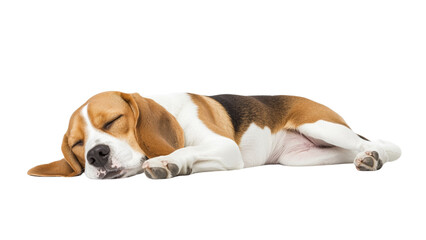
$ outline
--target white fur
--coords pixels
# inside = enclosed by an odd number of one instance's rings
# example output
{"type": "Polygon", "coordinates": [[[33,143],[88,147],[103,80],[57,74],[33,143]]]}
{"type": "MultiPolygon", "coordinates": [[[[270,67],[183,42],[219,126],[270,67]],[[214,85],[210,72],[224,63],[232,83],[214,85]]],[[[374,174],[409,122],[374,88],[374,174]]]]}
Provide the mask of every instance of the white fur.
{"type": "MultiPolygon", "coordinates": [[[[87,156],[88,151],[98,144],[104,144],[109,146],[110,150],[111,162],[111,166],[117,168],[122,168],[125,175],[122,177],[133,175],[140,172],[142,164],[141,160],[144,156],[143,154],[131,148],[129,144],[125,141],[114,137],[95,128],[92,124],[89,118],[86,105],[81,111],[81,116],[83,116],[86,125],[85,128],[85,134],[86,138],[85,143],[85,156],[87,156]]],[[[87,177],[92,178],[99,178],[99,174],[105,174],[105,169],[100,169],[95,167],[91,165],[87,162],[87,158],[85,157],[86,161],[85,168],[85,173],[87,177]]]]}
{"type": "Polygon", "coordinates": [[[350,129],[342,125],[321,120],[314,123],[304,124],[298,127],[298,131],[305,135],[313,138],[322,140],[330,144],[344,149],[353,151],[357,153],[368,151],[378,151],[380,159],[384,162],[393,161],[399,158],[401,154],[400,148],[394,144],[383,140],[377,141],[367,141],[361,138],[355,133],[350,129]]]}
{"type": "Polygon", "coordinates": [[[382,140],[371,142],[362,139],[350,129],[342,125],[321,120],[314,123],[304,124],[298,127],[298,132],[282,130],[274,133],[267,127],[262,128],[253,123],[249,127],[243,135],[239,145],[245,168],[267,164],[279,163],[284,165],[297,166],[318,165],[348,163],[354,162],[357,154],[369,151],[378,151],[380,158],[383,162],[396,160],[401,154],[399,147],[391,143],[382,140]]]}
{"type": "Polygon", "coordinates": [[[250,167],[264,165],[267,161],[271,154],[274,145],[275,139],[272,135],[270,129],[267,127],[261,128],[255,124],[253,122],[243,135],[239,145],[243,159],[244,163],[244,167],[250,167]]]}
{"type": "Polygon", "coordinates": [[[184,130],[185,143],[185,147],[177,150],[169,155],[153,158],[146,161],[144,167],[157,167],[162,166],[162,162],[167,162],[176,164],[180,168],[179,174],[187,174],[189,169],[193,173],[198,172],[239,169],[243,167],[243,163],[240,151],[236,143],[232,140],[219,135],[210,130],[198,117],[198,106],[193,102],[188,94],[183,93],[164,96],[150,97],[173,115],[184,130]]]}
{"type": "Polygon", "coordinates": [[[272,164],[279,163],[285,165],[297,166],[318,165],[342,163],[348,163],[353,161],[355,157],[355,152],[336,147],[322,148],[319,147],[302,135],[296,132],[282,130],[272,134],[270,129],[267,127],[261,128],[254,123],[252,123],[244,134],[239,145],[245,166],[248,167],[258,166],[266,164],[272,164]]]}

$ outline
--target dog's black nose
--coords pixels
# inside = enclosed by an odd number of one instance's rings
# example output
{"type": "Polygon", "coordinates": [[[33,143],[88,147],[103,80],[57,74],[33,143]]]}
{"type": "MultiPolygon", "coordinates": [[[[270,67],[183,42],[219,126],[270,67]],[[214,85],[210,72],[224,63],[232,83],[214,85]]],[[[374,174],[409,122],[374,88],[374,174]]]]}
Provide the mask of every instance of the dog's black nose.
{"type": "Polygon", "coordinates": [[[87,159],[88,163],[96,167],[103,167],[107,162],[109,157],[110,149],[107,145],[102,144],[98,145],[97,145],[87,152],[87,159]]]}

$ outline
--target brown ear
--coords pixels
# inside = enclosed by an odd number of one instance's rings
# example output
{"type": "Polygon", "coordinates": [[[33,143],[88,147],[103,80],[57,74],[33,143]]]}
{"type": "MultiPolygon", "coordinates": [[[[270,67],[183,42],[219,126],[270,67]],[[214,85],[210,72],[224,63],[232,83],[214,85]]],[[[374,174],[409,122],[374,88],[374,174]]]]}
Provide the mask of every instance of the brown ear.
{"type": "Polygon", "coordinates": [[[28,175],[35,176],[51,177],[62,176],[66,177],[77,176],[83,173],[84,167],[84,163],[80,163],[77,159],[75,155],[72,153],[67,141],[67,136],[65,135],[63,139],[62,146],[62,151],[65,158],[64,159],[47,164],[40,165],[33,168],[28,171],[28,175]]]}
{"type": "Polygon", "coordinates": [[[180,148],[184,148],[184,137],[183,130],[173,115],[170,113],[160,105],[151,99],[142,97],[138,94],[124,94],[123,92],[122,97],[131,107],[135,117],[135,135],[138,143],[141,148],[149,158],[154,158],[152,157],[167,155],[180,148]]]}

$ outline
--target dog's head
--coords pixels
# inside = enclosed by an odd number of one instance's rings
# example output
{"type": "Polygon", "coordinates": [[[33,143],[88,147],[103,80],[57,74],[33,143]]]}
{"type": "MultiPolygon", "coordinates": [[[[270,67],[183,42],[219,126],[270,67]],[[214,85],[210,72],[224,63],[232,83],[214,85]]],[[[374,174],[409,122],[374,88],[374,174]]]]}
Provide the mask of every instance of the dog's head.
{"type": "Polygon", "coordinates": [[[127,94],[119,92],[105,92],[94,96],[74,112],[70,120],[68,129],[63,138],[62,149],[64,159],[48,164],[36,166],[28,171],[28,175],[39,176],[76,176],[85,172],[88,177],[99,179],[128,177],[142,172],[142,163],[148,158],[169,154],[184,145],[183,130],[173,116],[161,106],[151,99],[142,97],[138,94],[127,94]]]}

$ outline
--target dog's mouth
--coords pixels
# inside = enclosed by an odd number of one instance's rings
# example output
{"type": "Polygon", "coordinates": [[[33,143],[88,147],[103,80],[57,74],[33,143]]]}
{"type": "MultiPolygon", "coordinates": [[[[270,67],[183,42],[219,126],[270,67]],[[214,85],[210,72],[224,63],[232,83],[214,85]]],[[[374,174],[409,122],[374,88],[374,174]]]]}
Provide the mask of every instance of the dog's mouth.
{"type": "Polygon", "coordinates": [[[114,158],[111,158],[105,166],[98,167],[96,171],[96,177],[99,179],[113,179],[120,178],[124,176],[126,172],[118,160],[114,158]]]}
{"type": "Polygon", "coordinates": [[[116,170],[108,170],[104,168],[99,168],[96,173],[97,178],[100,179],[115,179],[123,177],[126,173],[126,171],[120,169],[116,170]]]}
{"type": "MultiPolygon", "coordinates": [[[[123,178],[135,175],[143,172],[143,169],[137,166],[138,167],[132,168],[124,168],[117,159],[112,159],[108,161],[108,163],[104,166],[95,168],[95,174],[94,178],[99,179],[114,179],[123,178]],[[139,169],[141,170],[136,170],[139,169]]],[[[149,158],[145,156],[140,159],[140,165],[142,165],[144,161],[145,161],[149,158]]]]}

